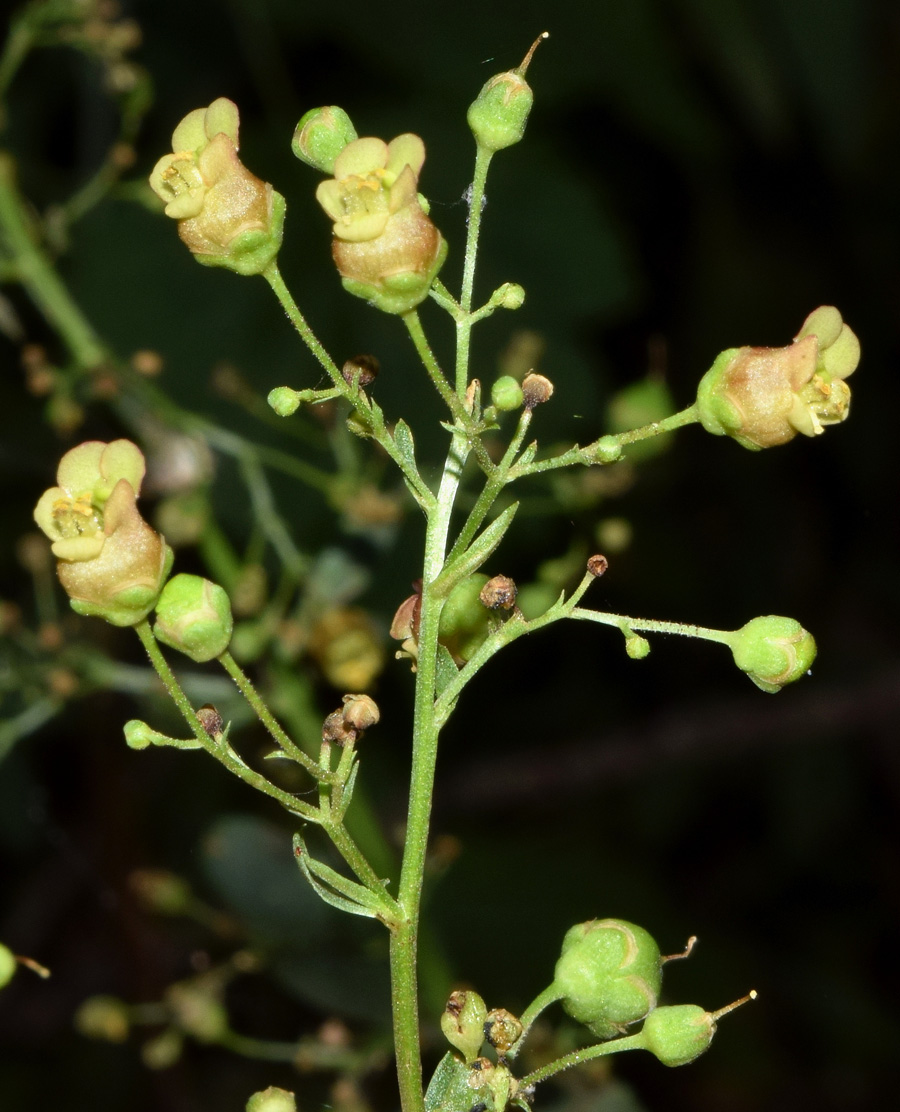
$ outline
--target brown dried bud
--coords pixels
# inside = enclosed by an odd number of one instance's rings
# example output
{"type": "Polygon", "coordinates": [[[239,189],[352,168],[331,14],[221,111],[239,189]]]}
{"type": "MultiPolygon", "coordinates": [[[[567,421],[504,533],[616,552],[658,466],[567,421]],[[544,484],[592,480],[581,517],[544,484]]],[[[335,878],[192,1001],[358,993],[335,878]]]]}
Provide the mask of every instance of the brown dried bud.
{"type": "Polygon", "coordinates": [[[499,1055],[505,1055],[516,1043],[522,1035],[523,1027],[519,1019],[507,1010],[501,1008],[491,1010],[487,1015],[484,1025],[484,1036],[488,1043],[497,1050],[499,1055]]]}
{"type": "Polygon", "coordinates": [[[605,556],[601,554],[595,554],[590,557],[587,562],[587,571],[595,577],[600,577],[608,570],[608,562],[605,556]]]}
{"type": "Polygon", "coordinates": [[[481,590],[479,596],[480,600],[484,606],[491,610],[503,609],[508,611],[514,606],[517,595],[517,587],[513,579],[503,575],[497,575],[490,579],[481,590]]]}
{"type": "Polygon", "coordinates": [[[204,730],[211,738],[215,739],[221,736],[224,730],[224,720],[216,708],[211,704],[206,704],[198,709],[196,713],[197,718],[204,730]]]}
{"type": "Polygon", "coordinates": [[[353,385],[354,379],[358,379],[359,386],[364,387],[373,382],[379,374],[380,368],[380,361],[372,354],[360,354],[346,361],[343,365],[341,373],[348,385],[353,385]]]}
{"type": "Polygon", "coordinates": [[[529,373],[521,383],[524,397],[524,407],[529,410],[548,401],[554,392],[554,387],[551,381],[541,374],[529,373]]]}
{"type": "Polygon", "coordinates": [[[323,742],[336,742],[342,746],[348,741],[355,741],[358,732],[347,724],[344,718],[343,707],[329,714],[324,721],[322,731],[323,742]]]}
{"type": "Polygon", "coordinates": [[[346,725],[361,733],[377,723],[380,718],[379,708],[372,698],[363,694],[347,694],[343,696],[344,706],[342,712],[343,719],[346,725]]]}

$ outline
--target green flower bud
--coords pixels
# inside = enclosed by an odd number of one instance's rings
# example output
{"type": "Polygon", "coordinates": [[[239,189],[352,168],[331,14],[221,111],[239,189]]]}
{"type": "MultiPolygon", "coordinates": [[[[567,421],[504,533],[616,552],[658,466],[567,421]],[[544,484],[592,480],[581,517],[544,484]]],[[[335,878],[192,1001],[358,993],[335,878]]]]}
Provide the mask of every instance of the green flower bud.
{"type": "Polygon", "coordinates": [[[85,1037],[117,1043],[124,1042],[128,1036],[130,1024],[127,1007],[120,999],[110,996],[94,996],[83,1002],[76,1012],[74,1022],[76,1030],[85,1037]]]}
{"type": "Polygon", "coordinates": [[[438,638],[449,650],[456,660],[464,662],[471,658],[488,635],[490,622],[489,613],[480,598],[480,593],[490,579],[484,573],[475,573],[460,582],[450,593],[444,605],[441,615],[438,638]]]}
{"type": "Polygon", "coordinates": [[[246,1107],[246,1112],[296,1112],[296,1101],[293,1093],[276,1087],[270,1087],[265,1090],[253,1094],[248,1101],[246,1107]]]}
{"type": "Polygon", "coordinates": [[[623,456],[623,449],[617,438],[611,435],[602,437],[590,446],[589,453],[593,461],[600,464],[607,464],[618,461],[623,456]]]}
{"type": "Polygon", "coordinates": [[[482,998],[478,993],[468,990],[458,990],[451,993],[440,1021],[441,1028],[446,1038],[463,1056],[466,1063],[470,1063],[477,1058],[482,1045],[485,1040],[485,1023],[488,1015],[486,1006],[482,998]]]}
{"type": "Polygon", "coordinates": [[[808,671],[814,661],[817,651],[814,639],[795,619],[771,615],[755,618],[731,635],[730,645],[736,665],[747,673],[756,686],[769,693],[776,693],[785,685],[798,679],[808,671]]]}
{"type": "Polygon", "coordinates": [[[606,919],[589,921],[572,927],[564,937],[561,956],[556,966],[554,978],[564,1010],[573,1018],[586,1025],[598,1039],[612,1038],[629,1024],[646,1017],[656,1006],[661,984],[661,961],[659,948],[651,936],[640,927],[622,920],[606,919]]]}
{"type": "Polygon", "coordinates": [[[467,112],[467,120],[479,147],[491,152],[501,150],[518,142],[522,139],[533,102],[533,93],[524,76],[536,48],[541,41],[549,36],[546,32],[538,37],[519,67],[492,77],[483,87],[467,112]]]}
{"type": "Polygon", "coordinates": [[[268,404],[278,416],[285,417],[293,415],[298,409],[301,401],[299,392],[288,387],[278,387],[271,390],[267,398],[268,404]]]}
{"type": "Polygon", "coordinates": [[[206,982],[202,977],[170,985],[165,995],[166,1002],[172,1010],[174,1021],[183,1032],[204,1043],[219,1042],[228,1032],[228,1013],[223,1003],[218,997],[219,986],[206,982]]]}
{"type": "Polygon", "coordinates": [[[505,375],[496,380],[491,389],[491,402],[499,410],[505,412],[512,411],[523,406],[524,394],[521,386],[513,376],[505,375]]]}
{"type": "Polygon", "coordinates": [[[0,944],[0,988],[4,987],[9,983],[16,971],[17,967],[17,961],[14,955],[7,946],[0,944]]]}
{"type": "Polygon", "coordinates": [[[626,653],[631,659],[640,660],[646,658],[650,652],[651,648],[649,641],[645,638],[636,634],[630,634],[626,639],[626,653]]]}
{"type": "Polygon", "coordinates": [[[324,173],[332,174],[337,157],[348,144],[359,137],[347,113],[337,105],[308,110],[303,116],[295,129],[291,145],[294,155],[308,165],[324,173]]]}
{"type": "Polygon", "coordinates": [[[198,576],[179,574],[167,583],[156,606],[157,620],[154,626],[155,636],[165,644],[184,653],[196,662],[205,662],[221,655],[228,647],[232,635],[233,622],[228,595],[222,587],[198,576]]]}
{"type": "Polygon", "coordinates": [[[525,289],[518,283],[507,282],[496,290],[492,298],[492,302],[504,309],[513,311],[518,309],[524,304],[525,296],[525,289]]]}

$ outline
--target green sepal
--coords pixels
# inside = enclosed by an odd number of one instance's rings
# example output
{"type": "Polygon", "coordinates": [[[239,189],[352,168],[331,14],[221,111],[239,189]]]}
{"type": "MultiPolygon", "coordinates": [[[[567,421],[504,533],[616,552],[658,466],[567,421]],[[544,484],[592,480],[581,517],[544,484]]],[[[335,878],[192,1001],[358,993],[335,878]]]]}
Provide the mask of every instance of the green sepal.
{"type": "Polygon", "coordinates": [[[336,159],[343,149],[358,138],[356,130],[347,113],[337,105],[310,109],[302,116],[295,129],[291,144],[292,151],[297,158],[311,167],[329,175],[333,174],[336,159]]]}
{"type": "Polygon", "coordinates": [[[499,545],[510,526],[520,504],[516,502],[509,506],[489,525],[476,537],[464,552],[451,561],[434,582],[433,589],[438,596],[448,596],[457,585],[483,565],[490,557],[499,545]]]}
{"type": "Polygon", "coordinates": [[[692,1062],[709,1048],[716,1031],[715,1018],[698,1005],[676,1005],[657,1008],[647,1018],[640,1033],[645,1048],[655,1055],[665,1066],[676,1067],[692,1062]]]}
{"type": "Polygon", "coordinates": [[[463,1061],[448,1051],[440,1061],[429,1083],[424,1097],[426,1112],[468,1112],[475,1102],[473,1091],[468,1084],[469,1070],[463,1061]]]}
{"type": "Polygon", "coordinates": [[[117,627],[132,627],[144,620],[154,608],[160,595],[163,585],[171,570],[174,560],[174,554],[170,547],[166,545],[163,567],[156,587],[136,586],[119,591],[104,603],[98,603],[75,599],[70,599],[70,605],[73,611],[82,616],[96,616],[117,627]]]}
{"type": "Polygon", "coordinates": [[[417,307],[429,294],[433,281],[446,259],[448,250],[447,242],[443,238],[434,261],[428,271],[424,273],[410,271],[385,278],[377,285],[349,278],[341,278],[343,288],[349,293],[366,301],[374,307],[391,314],[402,315],[417,307]]]}

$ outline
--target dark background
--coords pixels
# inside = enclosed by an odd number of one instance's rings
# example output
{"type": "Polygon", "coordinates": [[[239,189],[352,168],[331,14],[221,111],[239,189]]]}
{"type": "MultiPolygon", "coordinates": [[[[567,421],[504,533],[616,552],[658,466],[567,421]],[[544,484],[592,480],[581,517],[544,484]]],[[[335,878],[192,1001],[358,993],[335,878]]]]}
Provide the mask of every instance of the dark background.
{"type": "MultiPolygon", "coordinates": [[[[754,690],[716,646],[657,638],[647,661],[629,661],[611,630],[562,625],[518,643],[473,682],[443,740],[434,830],[459,852],[435,883],[427,911],[457,981],[475,985],[491,1005],[520,1009],[550,980],[562,933],[580,919],[618,914],[650,928],[666,953],[698,934],[697,954],[666,977],[671,999],[717,1008],[755,986],[760,1001],[724,1022],[710,1055],[676,1072],[641,1054],[615,1064],[634,1092],[602,1085],[538,1094],[537,1106],[711,1110],[877,1109],[892,1098],[896,1065],[900,661],[897,654],[898,174],[900,167],[900,8],[890,0],[650,0],[442,5],[158,0],[125,6],[144,29],[138,59],[152,74],[156,95],[139,143],[134,179],[149,171],[184,112],[224,94],[241,105],[243,161],[288,197],[283,271],[314,327],[338,359],[363,349],[382,357],[377,396],[389,417],[407,416],[425,461],[439,460],[438,410],[398,322],[340,294],[328,257],[329,228],[311,196],[317,176],[291,158],[288,139],[310,105],[341,103],[364,135],[418,131],[429,149],[421,184],[452,250],[442,278],[457,287],[473,149],[464,109],[488,76],[516,64],[539,31],[551,31],[528,73],[537,98],[524,143],[497,156],[489,183],[479,287],[483,297],[502,280],[521,281],[529,297],[517,315],[499,314],[476,332],[475,372],[488,383],[513,328],[539,330],[556,396],[534,422],[541,440],[597,436],[608,395],[646,373],[651,350],[681,408],[719,349],[744,343],[786,344],[815,305],[836,303],[863,343],[850,422],[820,438],[756,455],[690,427],[667,454],[647,462],[626,501],[519,520],[501,552],[520,583],[608,514],[628,516],[635,537],[588,599],[599,608],[732,629],[758,613],[789,613],[815,633],[821,651],[812,677],[772,698],[754,690]]],[[[155,1001],[201,951],[224,957],[228,945],[196,925],[147,915],[127,885],[135,865],[176,869],[214,906],[253,907],[255,866],[234,857],[234,876],[214,884],[202,838],[221,814],[261,817],[290,837],[292,822],[192,754],[127,751],[119,727],[136,712],[125,696],[91,694],[20,743],[0,766],[1,940],[54,969],[46,984],[22,971],[0,997],[0,1107],[237,1112],[251,1091],[273,1082],[296,1090],[303,1109],[330,1099],[323,1081],[192,1044],[174,1068],[150,1074],[139,1062],[140,1034],[118,1048],[86,1040],[72,1029],[72,1013],[91,994],[155,1001]]],[[[247,421],[209,391],[209,370],[226,357],[258,388],[316,385],[319,375],[262,283],[195,267],[165,219],[113,198],[79,223],[60,269],[80,303],[119,355],[153,347],[166,357],[165,389],[228,426],[247,421]]],[[[60,49],[30,58],[10,96],[5,141],[21,161],[21,185],[41,210],[89,174],[115,130],[91,65],[60,49]]],[[[73,441],[58,438],[21,382],[16,345],[0,338],[4,594],[32,607],[15,546],[61,451],[81,439],[123,435],[110,408],[94,406],[73,441]]],[[[410,675],[391,661],[377,691],[385,722],[366,744],[363,778],[391,839],[403,819],[410,675]]],[[[237,1029],[288,1040],[335,1012],[262,977],[229,999],[237,1029]]],[[[421,525],[412,514],[390,550],[368,554],[374,578],[364,601],[385,624],[414,576],[421,525]]],[[[280,508],[308,549],[338,535],[321,497],[285,485],[280,508]]],[[[222,466],[216,485],[226,527],[240,536],[247,510],[232,469],[222,466]]],[[[19,289],[6,287],[31,340],[54,341],[19,289]]],[[[383,938],[365,926],[346,935],[347,951],[380,961],[383,938]]],[[[129,640],[92,622],[90,634],[115,657],[141,663],[129,640]]],[[[434,305],[421,316],[446,357],[451,331],[434,305]]],[[[363,1086],[375,1107],[394,1107],[389,1080],[363,1086]]],[[[353,1035],[363,1039],[367,1017],[349,1013],[353,1035]]],[[[323,715],[337,696],[317,683],[323,715]]]]}

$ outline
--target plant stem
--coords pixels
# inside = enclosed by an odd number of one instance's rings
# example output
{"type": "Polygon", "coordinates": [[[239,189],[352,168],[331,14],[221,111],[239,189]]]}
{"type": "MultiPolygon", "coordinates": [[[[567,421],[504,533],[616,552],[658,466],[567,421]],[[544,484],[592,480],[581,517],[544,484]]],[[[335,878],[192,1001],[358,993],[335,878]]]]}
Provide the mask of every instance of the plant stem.
{"type": "Polygon", "coordinates": [[[57,274],[47,255],[40,246],[31,223],[27,217],[25,203],[16,186],[14,161],[8,155],[0,154],[0,236],[13,256],[17,277],[41,312],[61,336],[80,370],[95,367],[108,360],[109,354],[57,274]]]}
{"type": "Polygon", "coordinates": [[[426,531],[415,696],[412,766],[406,838],[398,895],[401,916],[391,935],[391,972],[394,1009],[394,1034],[398,1076],[403,1112],[421,1112],[424,1106],[418,1023],[417,960],[418,930],[439,732],[435,715],[438,633],[443,601],[432,588],[443,567],[450,521],[462,471],[469,450],[465,434],[457,428],[452,439],[434,509],[430,515],[426,531]]]}
{"type": "Polygon", "coordinates": [[[282,277],[275,260],[264,270],[263,276],[269,284],[294,327],[307,347],[334,382],[340,388],[342,393],[346,393],[347,386],[337,366],[310,327],[293,298],[282,277]]]}
{"type": "Polygon", "coordinates": [[[479,145],[476,150],[476,159],[469,199],[469,212],[460,305],[465,315],[460,316],[457,321],[456,391],[459,397],[464,397],[468,382],[469,352],[471,331],[473,323],[470,316],[472,304],[475,272],[487,173],[493,153],[479,145]]]}
{"type": "Polygon", "coordinates": [[[577,620],[587,620],[629,631],[640,632],[669,633],[692,637],[722,644],[730,645],[734,635],[733,632],[713,629],[696,625],[649,619],[632,618],[625,615],[619,615],[575,607],[570,611],[568,616],[577,620]]]}
{"type": "Polygon", "coordinates": [[[519,1081],[520,1088],[527,1088],[535,1085],[564,1070],[593,1059],[627,1050],[646,1049],[641,1033],[612,1040],[573,1052],[541,1067],[519,1081]]]}

